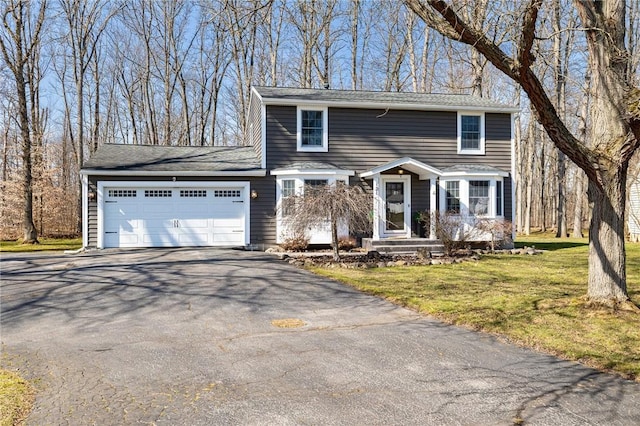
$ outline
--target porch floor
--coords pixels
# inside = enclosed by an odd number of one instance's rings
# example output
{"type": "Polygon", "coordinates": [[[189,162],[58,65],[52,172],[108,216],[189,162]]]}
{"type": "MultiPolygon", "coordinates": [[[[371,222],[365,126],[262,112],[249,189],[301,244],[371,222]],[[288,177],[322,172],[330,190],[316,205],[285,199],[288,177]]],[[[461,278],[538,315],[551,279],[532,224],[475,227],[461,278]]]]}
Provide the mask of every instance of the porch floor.
{"type": "Polygon", "coordinates": [[[438,240],[433,240],[426,238],[391,238],[375,240],[371,238],[362,238],[362,247],[368,251],[377,251],[386,254],[416,254],[419,249],[425,249],[434,253],[444,253],[444,245],[438,240]]]}

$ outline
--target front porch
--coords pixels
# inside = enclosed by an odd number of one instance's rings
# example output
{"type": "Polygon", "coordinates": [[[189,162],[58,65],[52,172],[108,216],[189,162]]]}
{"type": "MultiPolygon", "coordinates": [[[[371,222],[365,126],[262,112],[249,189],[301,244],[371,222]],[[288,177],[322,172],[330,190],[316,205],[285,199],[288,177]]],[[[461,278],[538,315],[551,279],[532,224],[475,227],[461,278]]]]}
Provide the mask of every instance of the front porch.
{"type": "Polygon", "coordinates": [[[383,254],[415,255],[420,248],[438,254],[444,253],[444,246],[439,240],[426,238],[387,238],[383,239],[363,238],[362,241],[362,248],[368,251],[376,251],[383,254]]]}

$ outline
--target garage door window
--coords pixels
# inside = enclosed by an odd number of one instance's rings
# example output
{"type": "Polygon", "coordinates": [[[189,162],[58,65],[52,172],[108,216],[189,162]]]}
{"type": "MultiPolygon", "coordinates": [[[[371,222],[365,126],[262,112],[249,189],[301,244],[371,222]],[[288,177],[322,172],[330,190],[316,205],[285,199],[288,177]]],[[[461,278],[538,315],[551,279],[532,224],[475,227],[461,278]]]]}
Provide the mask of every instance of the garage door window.
{"type": "Polygon", "coordinates": [[[170,190],[145,190],[145,197],[171,197],[172,195],[172,191],[170,190]]]}
{"type": "Polygon", "coordinates": [[[232,197],[237,198],[241,196],[241,191],[239,190],[214,190],[214,197],[223,197],[227,198],[232,197]]]}
{"type": "Polygon", "coordinates": [[[180,190],[180,197],[206,197],[207,195],[207,191],[205,190],[180,190]]]}
{"type": "Polygon", "coordinates": [[[113,190],[109,190],[108,192],[108,196],[112,198],[129,197],[136,197],[138,192],[134,189],[115,189],[113,190]]]}

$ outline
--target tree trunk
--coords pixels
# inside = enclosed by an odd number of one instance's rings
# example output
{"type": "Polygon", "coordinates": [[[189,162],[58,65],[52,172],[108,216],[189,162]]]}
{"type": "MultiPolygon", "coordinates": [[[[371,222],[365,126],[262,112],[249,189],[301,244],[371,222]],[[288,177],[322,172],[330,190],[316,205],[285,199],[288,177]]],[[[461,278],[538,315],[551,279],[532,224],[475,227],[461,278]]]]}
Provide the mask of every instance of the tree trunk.
{"type": "Polygon", "coordinates": [[[588,194],[589,200],[593,207],[590,228],[589,273],[588,280],[588,297],[592,302],[608,304],[612,303],[629,301],[626,283],[625,259],[624,216],[626,189],[626,167],[620,167],[613,178],[607,182],[606,189],[603,191],[590,181],[588,185],[588,194]]]}

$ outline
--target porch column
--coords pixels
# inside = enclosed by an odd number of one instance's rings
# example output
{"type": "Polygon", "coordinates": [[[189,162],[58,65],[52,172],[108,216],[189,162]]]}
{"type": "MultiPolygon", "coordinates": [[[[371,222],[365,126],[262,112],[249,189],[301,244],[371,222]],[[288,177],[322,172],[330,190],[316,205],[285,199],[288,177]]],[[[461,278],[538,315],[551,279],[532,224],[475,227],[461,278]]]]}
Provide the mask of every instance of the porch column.
{"type": "Polygon", "coordinates": [[[436,230],[437,208],[436,198],[437,188],[437,184],[435,176],[430,178],[430,220],[429,239],[434,240],[436,239],[436,230]]]}
{"type": "Polygon", "coordinates": [[[380,197],[380,179],[379,175],[373,176],[373,240],[380,240],[380,206],[381,202],[380,197]]]}

